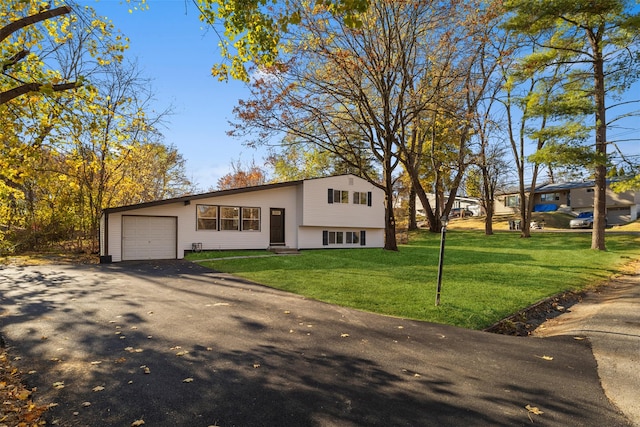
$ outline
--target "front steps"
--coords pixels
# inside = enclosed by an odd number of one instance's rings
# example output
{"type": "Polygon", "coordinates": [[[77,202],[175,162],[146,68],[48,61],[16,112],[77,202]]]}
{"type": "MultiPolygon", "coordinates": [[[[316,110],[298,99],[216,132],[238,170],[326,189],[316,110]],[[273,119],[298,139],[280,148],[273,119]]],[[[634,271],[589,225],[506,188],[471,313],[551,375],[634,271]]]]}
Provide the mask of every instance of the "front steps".
{"type": "Polygon", "coordinates": [[[278,254],[299,254],[300,252],[296,249],[283,246],[270,246],[267,250],[273,253],[278,254]]]}

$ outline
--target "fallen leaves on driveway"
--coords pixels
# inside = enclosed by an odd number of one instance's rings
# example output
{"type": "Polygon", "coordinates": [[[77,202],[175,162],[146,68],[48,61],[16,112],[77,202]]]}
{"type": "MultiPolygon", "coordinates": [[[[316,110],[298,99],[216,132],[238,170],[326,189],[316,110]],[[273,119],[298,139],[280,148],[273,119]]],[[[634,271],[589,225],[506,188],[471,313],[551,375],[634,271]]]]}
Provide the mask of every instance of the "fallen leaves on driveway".
{"type": "Polygon", "coordinates": [[[26,425],[32,426],[45,425],[45,421],[40,420],[42,413],[49,408],[45,405],[36,405],[30,398],[34,390],[27,390],[21,382],[18,369],[12,366],[5,351],[0,354],[0,402],[2,402],[2,412],[0,412],[0,425],[9,425],[13,426],[26,425]]]}
{"type": "Polygon", "coordinates": [[[552,361],[554,357],[550,356],[542,355],[544,356],[535,356],[537,357],[544,360],[548,361],[552,361]]]}
{"type": "Polygon", "coordinates": [[[538,415],[545,413],[542,411],[537,407],[532,406],[528,404],[524,408],[528,410],[527,415],[531,423],[534,423],[534,419],[532,418],[531,414],[538,415]]]}

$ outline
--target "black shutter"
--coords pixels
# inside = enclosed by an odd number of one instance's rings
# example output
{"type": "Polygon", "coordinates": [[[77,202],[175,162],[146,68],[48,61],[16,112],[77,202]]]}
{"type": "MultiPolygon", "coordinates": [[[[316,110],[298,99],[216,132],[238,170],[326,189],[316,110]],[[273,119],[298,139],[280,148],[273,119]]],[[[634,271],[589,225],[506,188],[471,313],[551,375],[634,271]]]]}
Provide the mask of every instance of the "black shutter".
{"type": "Polygon", "coordinates": [[[324,247],[328,245],[328,241],[329,233],[327,230],[323,230],[322,239],[324,247]]]}
{"type": "Polygon", "coordinates": [[[329,204],[333,204],[333,189],[328,189],[328,202],[329,204]]]}
{"type": "Polygon", "coordinates": [[[368,192],[367,195],[367,204],[368,206],[372,206],[372,192],[368,192]]]}
{"type": "Polygon", "coordinates": [[[366,246],[366,232],[365,230],[361,230],[360,233],[360,245],[362,246],[366,246]]]}

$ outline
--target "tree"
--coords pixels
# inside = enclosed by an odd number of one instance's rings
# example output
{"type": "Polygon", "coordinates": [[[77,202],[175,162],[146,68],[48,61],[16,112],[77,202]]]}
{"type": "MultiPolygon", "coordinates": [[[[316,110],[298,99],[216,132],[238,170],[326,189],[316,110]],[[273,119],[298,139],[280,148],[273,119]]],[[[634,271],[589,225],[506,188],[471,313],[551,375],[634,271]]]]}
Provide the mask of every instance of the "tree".
{"type": "Polygon", "coordinates": [[[58,23],[54,18],[71,13],[71,8],[65,5],[54,9],[49,9],[50,4],[43,2],[30,2],[10,1],[4,6],[9,12],[5,19],[6,24],[0,28],[0,34],[2,81],[0,85],[0,105],[8,102],[27,93],[40,91],[49,92],[63,91],[72,89],[79,85],[79,81],[56,82],[37,72],[42,66],[38,63],[41,56],[33,54],[30,49],[38,46],[47,35],[38,30],[29,30],[45,20],[52,23],[48,28],[48,35],[57,40],[63,41],[69,33],[65,33],[64,27],[70,23],[69,18],[60,19],[58,23]],[[41,76],[42,80],[34,79],[41,76]]]}
{"type": "Polygon", "coordinates": [[[202,20],[212,25],[221,21],[225,38],[221,39],[219,47],[221,51],[222,61],[215,64],[212,70],[213,74],[223,81],[230,77],[249,82],[248,63],[267,68],[276,65],[279,61],[279,54],[289,46],[282,39],[292,27],[300,24],[304,8],[319,9],[337,18],[345,27],[356,28],[361,23],[359,15],[367,10],[370,0],[313,0],[307,3],[271,0],[197,0],[202,20]]]}
{"type": "MultiPolygon", "coordinates": [[[[400,93],[409,89],[401,81],[402,54],[398,48],[402,42],[402,29],[392,21],[398,17],[401,6],[375,3],[366,15],[362,28],[356,31],[349,28],[339,21],[327,25],[330,14],[321,15],[317,10],[308,10],[301,14],[300,33],[296,35],[302,42],[296,46],[289,61],[253,83],[254,98],[241,103],[235,112],[241,121],[238,129],[257,129],[260,142],[270,136],[287,134],[292,140],[307,144],[313,144],[321,150],[339,158],[361,175],[386,192],[385,250],[397,250],[393,209],[393,172],[400,161],[394,153],[403,113],[400,93]],[[375,159],[376,175],[371,175],[371,159],[375,159]],[[387,14],[390,20],[382,19],[387,14]]],[[[415,19],[415,14],[406,19],[415,19]]]]}
{"type": "Polygon", "coordinates": [[[290,55],[279,64],[258,74],[252,86],[254,90],[252,99],[241,102],[235,113],[241,121],[232,134],[243,137],[253,130],[256,142],[261,143],[270,138],[283,136],[298,143],[311,144],[338,157],[386,192],[386,249],[396,250],[393,199],[396,167],[402,162],[412,178],[430,218],[430,225],[436,229],[440,219],[432,211],[418,175],[428,141],[434,151],[435,136],[449,138],[440,146],[447,157],[445,146],[456,153],[453,195],[462,178],[468,160],[469,116],[476,106],[485,84],[475,77],[472,60],[466,59],[485,39],[479,32],[491,15],[472,15],[475,6],[460,2],[449,3],[423,2],[417,5],[398,2],[372,2],[367,12],[360,15],[361,26],[354,30],[317,8],[300,13],[300,21],[291,37],[290,55]],[[368,165],[373,165],[377,176],[372,176],[368,165]],[[447,128],[444,122],[457,124],[447,128]],[[456,99],[448,100],[445,94],[456,99]]]}
{"type": "Polygon", "coordinates": [[[253,162],[245,167],[241,163],[239,159],[236,162],[231,164],[232,168],[232,172],[225,175],[220,178],[217,183],[218,190],[223,190],[255,186],[264,185],[267,181],[264,171],[261,169],[253,162]]]}
{"type": "Polygon", "coordinates": [[[3,19],[7,17],[12,36],[2,40],[2,58],[10,57],[17,41],[33,51],[16,61],[9,61],[3,71],[0,89],[9,92],[14,86],[32,88],[32,79],[40,85],[38,90],[30,90],[0,105],[0,206],[0,223],[10,239],[4,241],[4,248],[24,249],[61,240],[79,239],[78,250],[88,241],[91,250],[97,249],[98,223],[102,209],[114,205],[135,203],[182,195],[192,191],[193,186],[185,176],[183,159],[174,147],[163,145],[158,127],[167,111],[153,114],[150,107],[153,92],[148,80],[142,78],[135,64],[123,63],[122,56],[126,41],[114,29],[110,23],[97,19],[91,9],[74,10],[46,23],[30,18],[40,16],[37,7],[47,10],[44,2],[11,2],[0,6],[3,19]],[[60,82],[74,82],[74,90],[53,90],[52,86],[60,82]],[[23,27],[23,22],[32,22],[31,26],[23,27]]]}
{"type": "Polygon", "coordinates": [[[330,153],[318,149],[314,145],[307,146],[303,144],[291,144],[279,150],[272,149],[266,159],[266,164],[270,166],[273,170],[273,181],[279,182],[306,179],[331,175],[331,163],[332,157],[330,153]]]}
{"type": "Polygon", "coordinates": [[[472,161],[472,143],[482,131],[483,105],[498,83],[495,77],[495,70],[505,53],[505,49],[497,48],[492,44],[494,39],[504,40],[496,26],[501,9],[496,3],[453,3],[447,4],[441,14],[436,16],[437,21],[429,36],[434,38],[426,42],[430,48],[426,53],[428,70],[423,77],[425,81],[415,93],[427,102],[415,110],[415,118],[405,130],[406,134],[399,146],[403,165],[413,180],[413,187],[425,210],[430,231],[440,231],[441,218],[448,216],[468,166],[472,161]],[[426,188],[432,188],[435,196],[435,206],[431,206],[426,195],[426,188]]]}
{"type": "Polygon", "coordinates": [[[82,230],[95,247],[100,215],[105,207],[133,204],[183,195],[192,191],[194,187],[185,176],[184,160],[174,147],[164,145],[158,128],[169,111],[154,112],[152,108],[153,90],[148,79],[142,76],[135,63],[122,62],[110,64],[104,67],[104,74],[94,77],[92,83],[92,104],[74,111],[77,120],[69,122],[65,129],[68,143],[64,146],[67,163],[73,167],[72,178],[78,187],[78,217],[82,219],[82,230]]]}
{"type": "Polygon", "coordinates": [[[485,213],[485,219],[484,223],[486,235],[493,235],[493,220],[495,197],[498,190],[504,186],[503,181],[509,166],[505,159],[505,150],[500,144],[492,144],[487,140],[483,139],[480,149],[473,166],[470,170],[467,176],[466,186],[468,195],[479,198],[481,206],[485,213]]]}
{"type": "MultiPolygon", "coordinates": [[[[56,197],[62,193],[55,185],[60,186],[69,172],[65,164],[63,148],[68,141],[62,127],[77,121],[78,106],[91,106],[92,90],[88,79],[105,64],[119,61],[127,41],[112,33],[113,27],[108,23],[97,18],[90,8],[74,12],[67,6],[50,9],[47,2],[7,1],[0,5],[0,56],[2,63],[0,78],[0,91],[2,98],[0,105],[1,136],[0,157],[0,192],[12,208],[3,212],[13,216],[0,218],[1,223],[9,222],[16,230],[37,233],[50,218],[61,225],[60,212],[46,211],[55,196],[57,205],[68,207],[73,206],[68,199],[60,200],[56,197]],[[46,204],[39,195],[50,200],[46,204]]],[[[72,190],[72,185],[64,190],[72,190]]]]}
{"type": "Polygon", "coordinates": [[[503,104],[506,110],[507,124],[506,128],[517,172],[519,184],[519,209],[521,220],[521,237],[530,238],[530,226],[535,200],[533,196],[541,170],[541,166],[547,164],[551,170],[559,162],[564,165],[575,164],[592,164],[593,159],[580,144],[584,141],[590,129],[578,120],[593,109],[591,104],[584,101],[585,92],[580,79],[571,84],[566,82],[570,71],[565,64],[560,63],[547,75],[532,74],[513,63],[504,63],[503,70],[505,80],[503,104]],[[527,141],[533,141],[534,154],[527,155],[527,141]],[[531,165],[530,176],[526,175],[528,165],[531,165]]]}
{"type": "Polygon", "coordinates": [[[510,14],[505,24],[505,28],[532,36],[536,49],[523,59],[523,68],[544,73],[560,64],[570,64],[572,70],[571,77],[589,81],[594,108],[593,122],[595,131],[594,157],[597,161],[594,170],[595,183],[594,208],[594,222],[591,249],[605,250],[606,202],[606,182],[607,128],[608,124],[606,116],[608,101],[607,97],[623,92],[638,76],[640,61],[638,54],[640,15],[634,8],[634,2],[626,0],[614,0],[607,2],[596,2],[585,0],[507,0],[504,7],[510,14]]]}

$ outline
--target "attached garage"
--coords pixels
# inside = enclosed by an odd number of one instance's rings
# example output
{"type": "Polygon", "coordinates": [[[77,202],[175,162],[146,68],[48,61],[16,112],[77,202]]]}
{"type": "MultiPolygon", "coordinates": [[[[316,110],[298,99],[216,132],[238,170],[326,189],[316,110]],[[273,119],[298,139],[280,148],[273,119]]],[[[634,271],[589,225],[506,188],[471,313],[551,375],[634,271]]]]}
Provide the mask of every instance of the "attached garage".
{"type": "Polygon", "coordinates": [[[607,208],[607,224],[612,225],[623,224],[631,221],[631,211],[630,207],[619,207],[615,208],[607,208]]]}
{"type": "Polygon", "coordinates": [[[122,215],[122,260],[177,259],[177,217],[166,216],[144,216],[122,215]]]}

